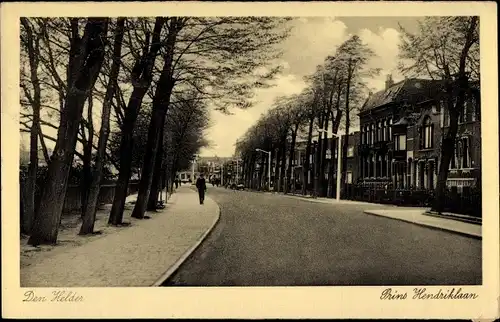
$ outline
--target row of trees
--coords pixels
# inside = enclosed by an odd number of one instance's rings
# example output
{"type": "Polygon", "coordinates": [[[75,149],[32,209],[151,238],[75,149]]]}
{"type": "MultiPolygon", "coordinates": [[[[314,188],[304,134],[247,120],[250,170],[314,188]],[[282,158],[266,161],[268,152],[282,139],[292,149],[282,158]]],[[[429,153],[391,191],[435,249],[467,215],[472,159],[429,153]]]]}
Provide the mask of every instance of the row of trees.
{"type": "MultiPolygon", "coordinates": [[[[245,162],[245,170],[248,186],[255,169],[255,165],[260,162],[259,186],[262,186],[267,173],[267,155],[263,155],[256,152],[257,148],[272,151],[272,155],[275,160],[275,173],[274,184],[275,190],[287,192],[289,185],[285,181],[290,182],[292,169],[292,161],[297,141],[305,139],[307,145],[305,155],[310,155],[313,149],[313,140],[317,141],[317,145],[313,172],[314,176],[314,194],[331,195],[334,189],[327,189],[333,185],[333,170],[329,169],[328,185],[321,184],[326,172],[326,150],[334,151],[336,146],[327,146],[330,141],[333,145],[333,140],[328,141],[329,132],[337,134],[341,128],[348,133],[356,118],[357,113],[363,102],[363,94],[367,88],[366,80],[378,74],[380,70],[369,66],[370,60],[375,57],[374,53],[358,36],[354,35],[341,44],[332,55],[327,57],[322,65],[317,66],[315,73],[307,78],[308,85],[306,89],[299,94],[287,97],[281,97],[276,100],[273,107],[252,127],[248,131],[240,141],[237,148],[245,162]],[[316,139],[315,135],[318,130],[330,130],[322,131],[316,139]],[[286,164],[287,155],[289,160],[287,169],[286,164]]],[[[305,177],[310,170],[311,164],[309,158],[305,158],[305,162],[302,170],[302,182],[305,182],[305,177]]],[[[343,141],[342,152],[345,163],[347,157],[348,139],[343,141]]],[[[342,178],[346,177],[346,169],[342,169],[342,178]]],[[[306,194],[306,186],[302,185],[302,193],[306,194]]]]}
{"type": "MultiPolygon", "coordinates": [[[[306,141],[305,155],[310,156],[313,145],[313,139],[317,140],[317,145],[313,172],[314,176],[314,186],[313,193],[331,197],[333,193],[333,161],[328,172],[328,184],[321,184],[321,180],[325,177],[326,163],[326,150],[330,149],[333,155],[336,148],[330,139],[332,146],[327,147],[328,132],[321,130],[328,129],[336,135],[341,128],[348,133],[365,98],[368,89],[365,82],[379,73],[379,69],[369,67],[369,62],[375,54],[356,36],[352,36],[335,50],[308,80],[308,86],[301,94],[278,98],[272,107],[238,142],[237,151],[244,159],[246,184],[250,186],[256,164],[260,164],[257,187],[262,187],[267,173],[267,155],[257,152],[257,148],[271,151],[275,164],[274,191],[288,192],[284,181],[290,182],[292,169],[292,159],[298,138],[306,141]],[[319,131],[320,135],[316,139],[313,134],[319,131]]],[[[450,115],[450,126],[446,131],[440,150],[441,155],[434,210],[441,211],[450,160],[453,155],[458,128],[458,122],[467,93],[471,87],[471,83],[479,79],[479,22],[477,17],[430,17],[419,21],[418,32],[411,33],[400,27],[401,38],[400,47],[400,71],[406,76],[431,78],[442,82],[443,100],[450,115]]],[[[348,135],[342,145],[342,164],[347,164],[348,135]]],[[[306,174],[310,171],[310,161],[307,156],[304,161],[301,181],[304,183],[306,174]]],[[[345,190],[346,167],[342,167],[342,179],[345,190]]],[[[306,194],[306,186],[302,184],[302,193],[306,194]]]]}
{"type": "Polygon", "coordinates": [[[180,169],[185,166],[195,152],[209,143],[203,138],[203,131],[209,126],[208,107],[227,113],[232,108],[246,108],[251,106],[253,89],[267,86],[280,69],[278,44],[289,34],[286,18],[234,17],[205,18],[201,17],[157,17],[153,18],[22,18],[21,23],[21,128],[30,134],[30,158],[29,171],[23,197],[24,205],[22,230],[30,236],[28,243],[32,245],[56,243],[70,171],[78,157],[83,165],[81,188],[84,196],[80,234],[93,234],[98,196],[104,167],[111,165],[119,171],[109,224],[121,226],[129,182],[134,170],[140,172],[139,193],[132,215],[136,218],[144,218],[145,211],[156,209],[159,188],[180,169]],[[43,181],[39,198],[35,198],[39,147],[43,150],[48,169],[43,181]],[[47,139],[55,144],[52,155],[48,154],[47,139]],[[52,130],[57,136],[46,134],[52,130]]]}

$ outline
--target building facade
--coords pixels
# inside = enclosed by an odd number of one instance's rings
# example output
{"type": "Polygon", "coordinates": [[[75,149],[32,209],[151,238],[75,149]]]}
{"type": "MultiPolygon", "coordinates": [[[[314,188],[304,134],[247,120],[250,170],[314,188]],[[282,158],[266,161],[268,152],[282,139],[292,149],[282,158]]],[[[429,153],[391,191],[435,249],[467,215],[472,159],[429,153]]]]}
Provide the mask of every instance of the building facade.
{"type": "MultiPolygon", "coordinates": [[[[432,190],[436,187],[440,158],[441,142],[449,126],[449,116],[439,82],[421,79],[406,79],[396,84],[388,77],[385,89],[369,96],[360,113],[361,143],[359,147],[361,177],[363,185],[388,186],[397,189],[413,189],[432,190]]],[[[465,186],[474,186],[478,184],[480,177],[481,147],[480,118],[479,84],[477,84],[468,96],[460,117],[455,153],[451,163],[447,185],[461,190],[465,186]]]]}
{"type": "MultiPolygon", "coordinates": [[[[315,176],[314,172],[316,157],[317,142],[313,141],[309,156],[306,155],[307,145],[307,141],[296,141],[295,152],[292,161],[293,170],[291,180],[301,187],[305,183],[308,190],[312,190],[315,176]],[[309,168],[303,179],[303,167],[307,157],[309,158],[309,168]]],[[[359,178],[358,153],[358,147],[360,140],[360,131],[349,134],[348,140],[347,157],[347,168],[345,182],[348,184],[356,183],[359,178]]],[[[324,178],[320,178],[320,186],[328,185],[329,172],[333,171],[332,176],[334,181],[336,181],[338,160],[338,138],[327,138],[326,160],[324,178]],[[332,152],[331,146],[334,147],[332,152]]],[[[342,147],[345,143],[346,135],[342,135],[342,147]]],[[[345,165],[341,164],[341,170],[345,165]]]]}

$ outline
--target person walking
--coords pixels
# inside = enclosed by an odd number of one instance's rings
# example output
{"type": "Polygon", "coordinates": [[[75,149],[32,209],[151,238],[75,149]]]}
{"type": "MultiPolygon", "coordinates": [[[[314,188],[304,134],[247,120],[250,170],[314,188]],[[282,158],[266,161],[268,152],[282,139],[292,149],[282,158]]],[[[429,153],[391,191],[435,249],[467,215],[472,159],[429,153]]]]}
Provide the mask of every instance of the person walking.
{"type": "Polygon", "coordinates": [[[196,182],[196,186],[198,190],[200,205],[204,203],[205,192],[207,189],[206,185],[206,181],[202,172],[196,182]]]}

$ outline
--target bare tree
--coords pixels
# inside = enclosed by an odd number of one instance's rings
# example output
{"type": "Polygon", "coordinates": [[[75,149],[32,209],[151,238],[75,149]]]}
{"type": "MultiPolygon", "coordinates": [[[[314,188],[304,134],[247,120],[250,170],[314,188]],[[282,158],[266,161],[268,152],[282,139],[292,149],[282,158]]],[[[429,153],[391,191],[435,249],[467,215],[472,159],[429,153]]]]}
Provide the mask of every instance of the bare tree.
{"type": "Polygon", "coordinates": [[[71,25],[72,34],[68,68],[67,86],[68,90],[66,94],[64,108],[61,112],[60,121],[56,143],[50,164],[35,221],[33,231],[28,243],[35,246],[41,244],[54,244],[57,240],[58,230],[67,187],[67,181],[74,154],[78,133],[78,127],[81,120],[84,104],[95,83],[103,62],[106,43],[105,42],[109,20],[105,18],[91,18],[87,19],[83,36],[79,34],[78,18],[71,18],[71,25]]]}
{"type": "Polygon", "coordinates": [[[414,34],[408,32],[401,28],[402,34],[402,42],[400,47],[401,69],[405,74],[424,75],[436,80],[441,80],[444,94],[445,108],[449,114],[450,124],[441,142],[439,171],[435,194],[435,202],[433,209],[438,212],[443,211],[443,203],[450,162],[455,150],[455,143],[458,130],[458,119],[463,112],[466,96],[470,94],[471,81],[479,79],[479,17],[473,16],[471,17],[429,17],[420,22],[418,32],[414,34]]]}
{"type": "Polygon", "coordinates": [[[24,198],[24,211],[22,219],[22,228],[23,232],[29,234],[31,231],[35,215],[35,193],[38,164],[38,138],[41,133],[40,124],[41,94],[41,87],[38,75],[39,58],[38,57],[40,38],[31,21],[26,18],[21,18],[21,49],[27,53],[29,64],[29,68],[30,82],[33,88],[32,93],[29,89],[27,84],[23,82],[21,83],[25,95],[28,99],[31,107],[33,116],[32,118],[30,134],[30,160],[24,198]]]}
{"type": "Polygon", "coordinates": [[[347,176],[347,156],[349,141],[349,132],[352,121],[351,119],[358,110],[360,106],[360,96],[362,93],[362,88],[367,87],[363,79],[376,75],[380,72],[380,68],[367,68],[367,65],[374,56],[374,52],[366,45],[362,43],[360,38],[355,35],[344,42],[337,50],[336,57],[345,74],[345,97],[343,110],[345,139],[342,148],[342,179],[342,183],[345,191],[347,187],[346,174],[347,176]]]}
{"type": "Polygon", "coordinates": [[[164,64],[157,85],[153,102],[153,114],[151,120],[138,197],[132,216],[136,218],[143,218],[147,207],[154,171],[155,159],[157,155],[161,130],[168,110],[172,93],[175,86],[189,86],[204,95],[213,102],[218,102],[218,108],[224,111],[232,104],[242,108],[250,106],[248,101],[255,87],[263,87],[265,80],[276,74],[277,67],[262,75],[255,75],[255,70],[259,67],[270,66],[270,58],[276,58],[276,50],[272,50],[274,45],[284,39],[285,29],[275,27],[281,20],[255,17],[235,18],[228,17],[216,18],[169,18],[164,64]]]}
{"type": "MultiPolygon", "coordinates": [[[[163,45],[161,38],[161,32],[166,21],[165,17],[157,17],[155,22],[150,45],[150,34],[146,31],[142,53],[135,59],[135,63],[131,71],[131,78],[133,89],[129,99],[123,120],[123,125],[121,129],[120,156],[119,176],[117,182],[115,195],[109,219],[109,224],[118,225],[122,224],[125,201],[127,194],[131,171],[132,155],[131,151],[133,144],[133,129],[143,101],[144,97],[147,93],[153,79],[153,70],[156,58],[163,45]]],[[[130,42],[132,37],[129,37],[130,42]]]]}
{"type": "Polygon", "coordinates": [[[91,177],[90,187],[86,203],[85,211],[83,215],[83,222],[79,234],[84,235],[93,233],[96,214],[96,210],[102,175],[106,149],[108,138],[112,99],[116,92],[118,74],[120,68],[121,54],[124,32],[125,18],[118,18],[116,24],[112,56],[112,62],[106,92],[103,103],[100,129],[97,153],[94,168],[91,177]]]}

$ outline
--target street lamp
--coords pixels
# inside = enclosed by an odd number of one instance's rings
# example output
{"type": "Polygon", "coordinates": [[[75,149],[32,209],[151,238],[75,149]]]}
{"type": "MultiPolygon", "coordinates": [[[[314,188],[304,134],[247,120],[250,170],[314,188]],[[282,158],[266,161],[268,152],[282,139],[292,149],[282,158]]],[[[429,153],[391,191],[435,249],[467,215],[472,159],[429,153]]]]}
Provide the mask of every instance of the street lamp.
{"type": "Polygon", "coordinates": [[[261,152],[268,154],[268,189],[270,192],[271,188],[271,152],[260,149],[257,148],[256,151],[261,152]]]}
{"type": "Polygon", "coordinates": [[[194,181],[195,171],[195,163],[197,163],[197,161],[198,155],[195,154],[193,159],[192,166],[192,182],[196,182],[194,181]]]}
{"type": "MultiPolygon", "coordinates": [[[[337,157],[337,184],[336,199],[338,203],[340,200],[340,195],[341,175],[341,135],[336,134],[332,132],[329,133],[334,137],[338,138],[337,157]]],[[[324,132],[328,132],[328,131],[324,129],[320,129],[317,131],[321,133],[324,132]]]]}

